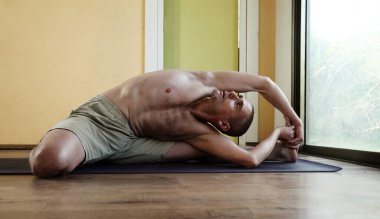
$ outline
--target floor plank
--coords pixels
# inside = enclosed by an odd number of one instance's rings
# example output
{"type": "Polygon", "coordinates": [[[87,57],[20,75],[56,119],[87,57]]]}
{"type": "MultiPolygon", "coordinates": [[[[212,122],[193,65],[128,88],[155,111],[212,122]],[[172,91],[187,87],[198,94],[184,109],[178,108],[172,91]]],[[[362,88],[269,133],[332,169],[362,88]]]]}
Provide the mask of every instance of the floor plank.
{"type": "MultiPolygon", "coordinates": [[[[374,168],[309,156],[302,155],[302,159],[307,159],[343,167],[343,170],[335,173],[259,173],[251,174],[243,173],[213,174],[102,174],[95,175],[87,174],[75,174],[49,180],[44,180],[28,175],[0,175],[0,218],[127,218],[251,218],[380,218],[380,170],[374,168]]],[[[23,157],[29,153],[21,152],[12,155],[23,157]]],[[[0,157],[7,157],[1,150],[0,157]]]]}

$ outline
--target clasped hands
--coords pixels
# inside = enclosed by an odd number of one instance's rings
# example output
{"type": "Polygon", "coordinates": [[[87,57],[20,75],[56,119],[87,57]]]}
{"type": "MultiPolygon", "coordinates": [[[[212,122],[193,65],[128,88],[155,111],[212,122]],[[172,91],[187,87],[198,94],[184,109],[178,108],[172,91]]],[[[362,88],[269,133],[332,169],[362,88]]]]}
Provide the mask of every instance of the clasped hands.
{"type": "Polygon", "coordinates": [[[302,121],[298,118],[291,120],[289,117],[285,116],[285,126],[281,127],[279,127],[280,131],[280,135],[279,140],[281,140],[285,142],[286,147],[290,148],[291,149],[298,149],[300,145],[301,144],[302,144],[304,139],[303,126],[302,121]]]}

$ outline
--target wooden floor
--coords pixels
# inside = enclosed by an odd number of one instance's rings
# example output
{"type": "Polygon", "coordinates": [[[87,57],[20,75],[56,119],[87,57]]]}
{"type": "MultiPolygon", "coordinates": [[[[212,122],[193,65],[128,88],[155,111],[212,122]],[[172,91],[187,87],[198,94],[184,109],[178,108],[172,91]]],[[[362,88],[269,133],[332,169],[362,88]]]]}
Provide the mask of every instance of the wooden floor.
{"type": "MultiPolygon", "coordinates": [[[[183,218],[310,218],[380,218],[380,170],[373,168],[308,156],[303,155],[302,158],[318,161],[343,167],[342,171],[335,173],[299,173],[211,174],[131,174],[109,175],[71,175],[50,180],[42,180],[30,175],[0,175],[0,218],[153,218],[157,219],[164,218],[178,219],[183,218]]],[[[27,152],[14,152],[0,151],[0,157],[27,157],[27,152]]]]}

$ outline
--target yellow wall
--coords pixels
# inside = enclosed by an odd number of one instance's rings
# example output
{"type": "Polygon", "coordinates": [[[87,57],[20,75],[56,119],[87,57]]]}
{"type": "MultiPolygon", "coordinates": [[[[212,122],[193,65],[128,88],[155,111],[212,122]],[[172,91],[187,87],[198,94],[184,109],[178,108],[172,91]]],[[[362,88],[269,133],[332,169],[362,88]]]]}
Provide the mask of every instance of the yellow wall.
{"type": "Polygon", "coordinates": [[[238,64],[238,0],[164,0],[164,68],[198,69],[203,70],[238,70],[238,64]]]}
{"type": "MultiPolygon", "coordinates": [[[[276,15],[276,0],[260,0],[259,3],[259,74],[261,75],[270,77],[275,82],[275,77],[276,53],[275,49],[276,43],[275,39],[276,15]]],[[[269,103],[261,96],[259,94],[258,123],[258,136],[259,142],[265,138],[270,135],[274,128],[274,107],[269,103]]]]}
{"type": "Polygon", "coordinates": [[[143,72],[144,30],[144,0],[127,0],[123,1],[111,0],[32,0],[0,0],[0,144],[4,145],[13,144],[36,144],[47,129],[66,116],[71,110],[91,97],[111,87],[132,76],[143,72]]]}

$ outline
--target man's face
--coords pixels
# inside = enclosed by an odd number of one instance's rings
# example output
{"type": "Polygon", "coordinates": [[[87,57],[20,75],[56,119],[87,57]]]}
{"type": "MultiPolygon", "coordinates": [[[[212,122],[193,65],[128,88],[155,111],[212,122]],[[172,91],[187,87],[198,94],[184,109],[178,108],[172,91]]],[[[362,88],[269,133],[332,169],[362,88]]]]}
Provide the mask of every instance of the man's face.
{"type": "Polygon", "coordinates": [[[226,119],[230,118],[241,119],[245,118],[251,114],[252,110],[252,105],[240,95],[233,91],[222,91],[217,90],[213,94],[211,98],[212,108],[215,114],[221,116],[221,117],[226,119]]]}

